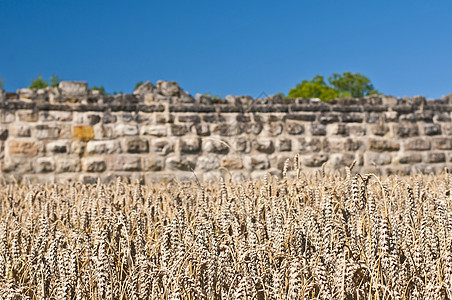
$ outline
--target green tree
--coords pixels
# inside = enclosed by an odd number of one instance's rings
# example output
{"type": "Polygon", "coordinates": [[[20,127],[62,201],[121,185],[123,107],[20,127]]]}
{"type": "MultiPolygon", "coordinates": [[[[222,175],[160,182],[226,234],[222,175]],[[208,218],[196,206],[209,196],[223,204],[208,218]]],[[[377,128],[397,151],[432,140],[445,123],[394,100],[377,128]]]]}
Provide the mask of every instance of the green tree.
{"type": "Polygon", "coordinates": [[[4,81],[0,75],[0,89],[3,88],[4,84],[4,81]]]}
{"type": "Polygon", "coordinates": [[[52,87],[58,87],[60,80],[57,74],[53,74],[50,78],[50,82],[52,87]]]}
{"type": "Polygon", "coordinates": [[[290,98],[320,98],[321,100],[328,101],[338,97],[339,93],[334,89],[326,84],[324,77],[320,75],[316,75],[310,81],[304,80],[293,89],[290,90],[288,94],[290,98]]]}
{"type": "Polygon", "coordinates": [[[32,79],[31,84],[29,87],[31,89],[41,89],[45,88],[49,86],[48,82],[42,79],[42,75],[40,74],[37,79],[32,79]]]}
{"type": "Polygon", "coordinates": [[[358,73],[343,72],[342,75],[335,73],[328,78],[328,81],[333,88],[338,92],[340,97],[352,97],[357,98],[367,96],[367,95],[378,94],[378,92],[371,83],[369,78],[358,73]]]}

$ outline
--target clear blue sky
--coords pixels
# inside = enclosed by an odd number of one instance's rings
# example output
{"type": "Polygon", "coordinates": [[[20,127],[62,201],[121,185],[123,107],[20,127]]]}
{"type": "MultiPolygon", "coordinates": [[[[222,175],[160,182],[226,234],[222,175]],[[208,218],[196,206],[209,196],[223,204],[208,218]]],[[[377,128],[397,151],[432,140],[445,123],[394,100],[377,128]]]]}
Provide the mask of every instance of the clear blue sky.
{"type": "Polygon", "coordinates": [[[269,94],[288,91],[303,79],[311,79],[315,74],[328,75],[345,71],[358,72],[369,77],[377,89],[386,94],[397,96],[423,95],[429,98],[437,98],[452,92],[452,1],[347,0],[341,1],[238,1],[234,0],[222,1],[72,1],[0,0],[0,74],[5,82],[4,88],[9,91],[28,86],[31,79],[41,74],[47,79],[55,72],[61,79],[87,81],[90,86],[103,85],[108,92],[132,92],[136,82],[148,80],[154,83],[159,79],[176,81],[191,94],[206,93],[224,96],[228,94],[257,96],[262,92],[269,94]]]}

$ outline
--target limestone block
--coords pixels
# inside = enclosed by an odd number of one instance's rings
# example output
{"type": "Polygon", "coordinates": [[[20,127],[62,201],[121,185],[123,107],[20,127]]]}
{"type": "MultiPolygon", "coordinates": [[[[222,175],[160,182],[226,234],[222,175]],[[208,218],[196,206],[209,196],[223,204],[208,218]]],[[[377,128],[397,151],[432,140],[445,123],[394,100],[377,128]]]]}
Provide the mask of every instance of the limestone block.
{"type": "Polygon", "coordinates": [[[288,122],[286,126],[286,130],[288,134],[293,135],[298,135],[303,133],[304,132],[304,128],[303,124],[294,122],[288,122]]]}
{"type": "Polygon", "coordinates": [[[201,151],[201,144],[202,146],[201,139],[199,138],[181,138],[179,142],[179,146],[181,153],[189,154],[193,154],[198,153],[201,151]]]}
{"type": "Polygon", "coordinates": [[[424,127],[424,134],[430,136],[436,135],[440,135],[442,133],[441,130],[441,125],[439,124],[425,124],[424,127]]]}
{"type": "Polygon", "coordinates": [[[198,115],[182,115],[178,116],[178,122],[189,123],[200,123],[201,121],[200,116],[198,115]]]}
{"type": "Polygon", "coordinates": [[[0,126],[0,141],[4,141],[8,138],[9,134],[9,132],[8,127],[4,126],[0,126]]]}
{"type": "Polygon", "coordinates": [[[320,114],[319,121],[322,124],[328,124],[337,123],[340,121],[339,114],[331,113],[325,113],[321,115],[320,114]]]}
{"type": "Polygon", "coordinates": [[[135,138],[129,138],[125,140],[126,149],[128,153],[148,153],[149,151],[149,147],[148,140],[145,138],[133,137],[135,138]]]}
{"type": "Polygon", "coordinates": [[[40,112],[39,113],[39,121],[44,122],[53,122],[57,121],[62,122],[68,122],[72,121],[72,112],[68,111],[42,111],[40,112]]]}
{"type": "Polygon", "coordinates": [[[83,157],[81,161],[82,169],[83,171],[90,172],[102,172],[106,170],[106,165],[105,160],[101,157],[83,157]]]}
{"type": "Polygon", "coordinates": [[[157,157],[149,157],[147,156],[142,158],[142,167],[143,171],[150,171],[154,172],[156,171],[160,171],[164,169],[164,159],[157,157]]]}
{"type": "Polygon", "coordinates": [[[58,86],[61,91],[62,96],[66,98],[80,98],[78,99],[86,98],[88,95],[88,85],[86,82],[68,81],[61,81],[58,86]]]}
{"type": "Polygon", "coordinates": [[[404,138],[407,137],[411,137],[420,135],[419,134],[418,124],[398,124],[393,126],[393,131],[396,135],[396,136],[404,138]]]}
{"type": "Polygon", "coordinates": [[[239,157],[223,157],[221,161],[221,166],[229,170],[230,169],[241,169],[244,167],[243,160],[239,157]]]}
{"type": "Polygon", "coordinates": [[[151,83],[152,82],[146,81],[134,90],[133,93],[134,95],[138,95],[141,96],[146,94],[151,93],[155,90],[155,86],[151,83]]]}
{"type": "Polygon", "coordinates": [[[164,96],[178,96],[180,92],[180,88],[177,82],[171,81],[167,81],[159,80],[158,82],[157,80],[156,86],[158,93],[164,96]]]}
{"type": "Polygon", "coordinates": [[[244,132],[251,135],[259,135],[263,129],[263,125],[260,123],[247,123],[249,124],[244,124],[240,127],[242,127],[244,132]]]}
{"type": "Polygon", "coordinates": [[[36,164],[35,169],[37,173],[47,173],[55,171],[55,162],[53,157],[38,157],[36,160],[36,164]]]}
{"type": "Polygon", "coordinates": [[[228,153],[230,148],[229,144],[225,141],[220,139],[206,139],[203,143],[203,151],[220,154],[226,154],[228,153]]]}
{"type": "Polygon", "coordinates": [[[452,138],[448,137],[437,137],[432,140],[433,149],[442,150],[452,150],[452,138]]]}
{"type": "Polygon", "coordinates": [[[386,152],[380,153],[368,152],[370,153],[366,153],[365,156],[366,165],[378,165],[378,166],[382,165],[386,165],[391,164],[392,160],[392,156],[388,153],[386,152]]]}
{"type": "Polygon", "coordinates": [[[425,139],[426,138],[415,138],[405,142],[404,147],[405,150],[409,150],[420,151],[430,150],[431,146],[431,145],[430,141],[425,139]]]}
{"type": "Polygon", "coordinates": [[[163,138],[159,139],[151,139],[151,152],[160,155],[166,155],[172,152],[174,152],[174,146],[173,142],[167,139],[163,138]]]}
{"type": "Polygon", "coordinates": [[[243,132],[243,128],[237,123],[227,124],[229,123],[221,123],[223,124],[218,124],[214,126],[213,133],[217,134],[221,136],[234,136],[239,135],[243,132]]]}
{"type": "Polygon", "coordinates": [[[326,126],[322,124],[316,123],[312,123],[311,126],[311,134],[314,136],[325,136],[327,131],[326,130],[326,126]]]}
{"type": "Polygon", "coordinates": [[[281,138],[283,139],[279,139],[278,143],[278,147],[279,151],[284,152],[288,152],[292,151],[292,141],[291,139],[281,138]]]}
{"type": "Polygon", "coordinates": [[[55,157],[56,171],[58,173],[73,172],[77,172],[81,171],[81,166],[80,159],[76,157],[73,157],[66,156],[62,157],[55,157]]]}
{"type": "Polygon", "coordinates": [[[115,136],[134,136],[138,135],[138,127],[137,125],[123,124],[116,124],[114,127],[115,136]]]}
{"type": "Polygon", "coordinates": [[[17,116],[17,119],[21,122],[37,122],[39,119],[39,114],[37,111],[31,110],[20,110],[16,112],[17,116]]]}
{"type": "Polygon", "coordinates": [[[36,138],[41,140],[48,139],[56,139],[60,136],[61,128],[60,126],[56,125],[49,125],[46,124],[42,125],[37,125],[33,128],[32,129],[32,136],[36,138]]]}
{"type": "Polygon", "coordinates": [[[245,167],[249,170],[264,170],[270,168],[270,162],[268,156],[264,154],[257,154],[259,155],[246,156],[244,159],[244,163],[245,167]]]}
{"type": "Polygon", "coordinates": [[[140,130],[142,135],[148,135],[152,136],[159,137],[167,136],[167,126],[165,125],[149,125],[145,126],[141,126],[140,130]]]}
{"type": "Polygon", "coordinates": [[[337,168],[341,168],[346,166],[350,166],[356,159],[356,157],[354,153],[332,153],[334,154],[330,154],[328,163],[332,165],[333,167],[337,168]]]}
{"type": "Polygon", "coordinates": [[[0,123],[11,123],[15,121],[15,116],[14,112],[2,109],[1,111],[0,109],[0,123]]]}
{"type": "Polygon", "coordinates": [[[422,162],[422,155],[414,152],[415,153],[404,153],[398,160],[399,163],[402,164],[413,164],[422,162]]]}
{"type": "Polygon", "coordinates": [[[244,153],[249,153],[251,150],[251,145],[250,140],[244,137],[239,137],[235,139],[234,144],[234,148],[235,152],[244,153]]]}
{"type": "Polygon", "coordinates": [[[119,141],[113,140],[108,140],[104,141],[89,141],[86,145],[86,150],[88,154],[109,154],[120,153],[121,151],[121,147],[119,143],[119,141]]]}
{"type": "Polygon", "coordinates": [[[389,131],[389,126],[383,123],[378,124],[372,125],[370,127],[371,133],[377,136],[382,136],[386,135],[389,131]]]}
{"type": "Polygon", "coordinates": [[[357,125],[358,124],[347,124],[347,129],[350,135],[353,136],[364,136],[367,134],[366,127],[361,124],[357,125]]]}
{"type": "Polygon", "coordinates": [[[94,139],[94,128],[90,126],[74,126],[73,129],[73,138],[84,141],[89,141],[93,139],[94,139]]]}
{"type": "Polygon", "coordinates": [[[304,155],[300,157],[300,159],[303,165],[309,167],[318,167],[322,166],[325,162],[327,162],[329,157],[328,156],[326,153],[319,153],[315,154],[309,155],[304,155]]]}
{"type": "Polygon", "coordinates": [[[425,161],[428,163],[438,163],[445,162],[446,160],[446,158],[445,153],[439,152],[428,152],[430,153],[426,153],[426,157],[425,161]]]}
{"type": "Polygon", "coordinates": [[[346,124],[341,123],[337,123],[335,124],[328,124],[327,127],[327,135],[333,135],[348,136],[349,134],[346,124]]]}
{"type": "MultiPolygon", "coordinates": [[[[264,126],[265,132],[268,136],[272,136],[273,137],[281,135],[284,129],[284,127],[282,123],[281,123],[271,122],[273,123],[265,124],[264,126]]],[[[255,117],[256,119],[256,116],[255,117]]]]}
{"type": "Polygon", "coordinates": [[[70,146],[70,152],[79,156],[83,155],[85,150],[85,142],[78,140],[76,140],[72,142],[70,146]]]}
{"type": "Polygon", "coordinates": [[[50,152],[54,154],[67,153],[69,148],[69,141],[67,140],[56,140],[58,141],[54,141],[47,143],[46,147],[46,151],[50,152]]]}
{"type": "Polygon", "coordinates": [[[21,88],[23,89],[18,89],[17,92],[18,95],[20,100],[24,101],[31,100],[37,97],[37,90],[35,89],[25,88],[21,88]]]}
{"type": "Polygon", "coordinates": [[[19,123],[20,124],[11,124],[9,128],[10,128],[10,134],[11,136],[20,137],[31,137],[31,125],[27,124],[23,124],[19,123]]]}
{"type": "Polygon", "coordinates": [[[270,154],[274,152],[275,151],[275,147],[273,142],[271,139],[267,139],[259,138],[255,140],[253,144],[256,151],[263,153],[270,154]]]}
{"type": "Polygon", "coordinates": [[[305,137],[297,139],[297,145],[296,149],[298,149],[297,152],[301,153],[318,152],[322,150],[324,145],[322,140],[320,138],[314,137],[305,137]]]}
{"type": "Polygon", "coordinates": [[[109,170],[116,171],[139,171],[142,169],[141,166],[141,161],[140,157],[135,156],[131,155],[126,156],[122,155],[112,155],[107,158],[107,164],[109,168],[109,170]]]}
{"type": "Polygon", "coordinates": [[[31,159],[20,157],[5,157],[5,158],[2,162],[1,168],[2,172],[9,173],[21,174],[32,173],[34,172],[33,167],[33,162],[36,161],[31,159]]]}
{"type": "Polygon", "coordinates": [[[196,157],[177,156],[173,156],[166,159],[166,163],[165,164],[168,170],[173,170],[190,171],[195,169],[196,165],[196,157]]]}
{"type": "Polygon", "coordinates": [[[370,140],[369,141],[369,149],[372,151],[380,152],[387,151],[398,151],[400,148],[400,143],[394,140],[378,139],[372,139],[370,140]]]}
{"type": "Polygon", "coordinates": [[[183,125],[172,124],[171,127],[171,134],[174,136],[182,136],[188,133],[188,129],[187,126],[183,125]]]}
{"type": "Polygon", "coordinates": [[[198,158],[197,163],[197,167],[202,170],[214,170],[219,168],[220,166],[220,161],[219,157],[213,154],[206,154],[208,155],[203,155],[198,158]]]}
{"type": "Polygon", "coordinates": [[[19,155],[27,157],[34,157],[38,155],[39,153],[43,153],[44,149],[44,147],[42,143],[29,140],[10,140],[12,141],[7,141],[8,146],[8,151],[9,155],[19,155]]]}
{"type": "Polygon", "coordinates": [[[211,134],[210,129],[210,128],[209,124],[196,124],[195,127],[196,134],[199,136],[209,136],[211,134]]]}

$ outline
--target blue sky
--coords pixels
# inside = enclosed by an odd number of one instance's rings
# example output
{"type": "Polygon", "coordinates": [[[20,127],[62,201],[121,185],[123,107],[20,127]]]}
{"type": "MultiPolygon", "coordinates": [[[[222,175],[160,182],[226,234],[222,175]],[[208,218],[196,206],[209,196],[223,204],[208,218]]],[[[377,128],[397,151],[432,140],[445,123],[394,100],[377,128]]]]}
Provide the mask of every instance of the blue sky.
{"type": "Polygon", "coordinates": [[[5,82],[4,88],[9,91],[28,86],[31,79],[41,74],[47,79],[55,72],[61,79],[87,81],[90,86],[103,85],[108,92],[132,92],[136,82],[148,80],[155,83],[159,79],[176,81],[191,94],[206,93],[224,96],[228,94],[258,96],[263,92],[267,94],[286,93],[303,79],[309,79],[318,74],[327,76],[333,73],[358,72],[368,76],[378,90],[388,95],[403,96],[423,95],[429,98],[437,98],[452,92],[452,1],[353,0],[345,1],[238,1],[234,0],[224,1],[72,1],[0,0],[0,75],[5,82]]]}

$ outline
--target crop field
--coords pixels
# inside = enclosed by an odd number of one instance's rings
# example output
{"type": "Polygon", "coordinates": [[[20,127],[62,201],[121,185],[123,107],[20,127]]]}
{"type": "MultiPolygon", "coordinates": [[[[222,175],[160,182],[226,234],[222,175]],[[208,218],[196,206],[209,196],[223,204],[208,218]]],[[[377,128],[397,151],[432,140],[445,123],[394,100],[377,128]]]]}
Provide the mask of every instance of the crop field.
{"type": "Polygon", "coordinates": [[[114,183],[89,185],[79,183],[36,185],[3,185],[0,189],[1,208],[0,233],[0,299],[352,299],[451,299],[452,283],[452,239],[451,196],[452,176],[447,173],[436,175],[416,175],[400,178],[393,176],[380,178],[372,174],[355,174],[350,168],[334,173],[304,173],[297,158],[286,162],[282,178],[267,176],[258,181],[231,183],[227,179],[216,182],[158,183],[145,185],[118,180],[114,183]]]}

